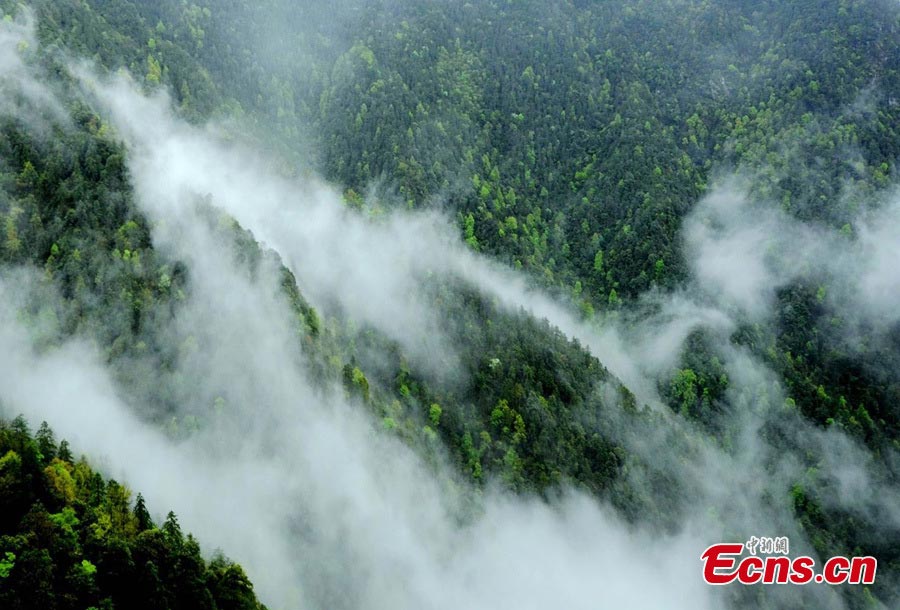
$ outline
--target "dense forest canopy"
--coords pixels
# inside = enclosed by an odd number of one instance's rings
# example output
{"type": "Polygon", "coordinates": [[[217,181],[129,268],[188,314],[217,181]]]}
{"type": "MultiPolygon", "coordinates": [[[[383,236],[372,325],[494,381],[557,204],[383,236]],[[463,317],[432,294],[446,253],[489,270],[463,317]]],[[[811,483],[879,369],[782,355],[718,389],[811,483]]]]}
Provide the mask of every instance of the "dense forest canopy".
{"type": "Polygon", "coordinates": [[[897,165],[900,154],[900,4],[893,0],[794,2],[727,0],[380,1],[104,0],[0,2],[0,417],[0,597],[3,607],[257,608],[259,598],[271,608],[454,607],[595,607],[599,603],[640,607],[891,608],[900,602],[900,267],[897,165]],[[877,556],[878,579],[871,587],[759,587],[713,591],[699,584],[699,555],[710,543],[788,535],[797,554],[877,556]],[[647,539],[665,562],[638,569],[647,539]],[[50,430],[43,420],[73,443],[60,448],[50,430]],[[539,564],[547,577],[522,579],[539,564]],[[164,521],[152,509],[176,509],[164,521]],[[217,546],[248,570],[220,557],[217,546]]]}
{"type": "Polygon", "coordinates": [[[224,609],[256,610],[263,608],[256,600],[244,570],[220,556],[206,564],[192,535],[183,536],[177,517],[171,511],[159,526],[155,524],[140,493],[134,499],[128,488],[93,471],[84,458],[75,460],[66,441],[57,445],[52,431],[45,422],[32,436],[25,421],[20,418],[0,424],[0,444],[3,492],[1,508],[3,557],[0,568],[3,584],[0,595],[4,608],[85,608],[90,607],[224,609]]]}

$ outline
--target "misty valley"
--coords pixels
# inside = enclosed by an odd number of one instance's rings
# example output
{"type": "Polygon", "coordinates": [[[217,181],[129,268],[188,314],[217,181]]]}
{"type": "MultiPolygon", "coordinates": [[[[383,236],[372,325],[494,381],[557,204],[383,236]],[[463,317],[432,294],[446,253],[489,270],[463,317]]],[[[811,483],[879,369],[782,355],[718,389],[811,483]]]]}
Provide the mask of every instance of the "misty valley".
{"type": "Polygon", "coordinates": [[[743,0],[331,0],[0,0],[0,606],[3,610],[582,609],[891,609],[900,607],[900,1],[894,0],[751,1],[743,0]]]}

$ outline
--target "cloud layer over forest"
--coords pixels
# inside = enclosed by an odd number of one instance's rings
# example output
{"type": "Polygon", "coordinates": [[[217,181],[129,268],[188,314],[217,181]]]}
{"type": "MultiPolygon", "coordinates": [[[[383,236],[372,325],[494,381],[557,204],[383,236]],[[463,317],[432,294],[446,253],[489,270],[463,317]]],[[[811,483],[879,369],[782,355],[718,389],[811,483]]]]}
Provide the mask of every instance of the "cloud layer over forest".
{"type": "MultiPolygon", "coordinates": [[[[445,217],[435,213],[384,212],[372,218],[344,207],[338,190],[315,177],[285,177],[265,152],[233,140],[216,124],[194,126],[177,117],[166,94],[145,95],[127,76],[102,77],[88,64],[69,65],[84,94],[125,145],[137,204],[152,224],[154,248],[186,266],[190,284],[170,334],[173,342],[192,337],[194,352],[178,362],[178,376],[197,381],[178,397],[185,410],[227,396],[226,417],[186,442],[176,443],[137,416],[94,346],[84,337],[47,350],[38,340],[42,324],[22,325],[18,313],[53,292],[30,270],[6,270],[0,280],[0,366],[9,380],[0,389],[7,414],[24,413],[34,423],[44,419],[94,462],[147,497],[150,507],[172,507],[206,549],[220,548],[246,567],[264,602],[273,608],[613,608],[721,608],[724,594],[701,583],[699,555],[710,544],[743,535],[790,535],[795,555],[811,548],[794,520],[789,495],[791,484],[802,477],[809,453],[824,458],[822,477],[836,483],[833,505],[856,514],[867,529],[894,537],[900,532],[900,491],[880,484],[877,465],[868,451],[835,429],[822,431],[785,406],[786,395],[775,373],[731,338],[741,322],[769,320],[776,290],[797,278],[827,277],[848,291],[826,296],[827,305],[863,324],[885,329],[898,322],[890,297],[900,290],[894,229],[900,225],[900,206],[891,204],[862,216],[848,236],[809,226],[751,198],[739,184],[726,181],[699,202],[682,229],[692,277],[675,293],[644,295],[644,314],[584,322],[569,306],[536,289],[528,278],[468,250],[445,217]],[[416,366],[437,378],[459,376],[458,353],[426,295],[428,278],[456,278],[508,307],[545,319],[588,349],[658,415],[654,429],[637,428],[620,408],[607,415],[605,432],[674,479],[683,496],[678,531],[663,533],[653,524],[629,524],[612,508],[573,489],[554,501],[514,496],[491,486],[477,495],[443,463],[432,467],[336,388],[320,390],[308,377],[275,261],[253,275],[240,265],[230,245],[220,242],[197,202],[223,211],[279,255],[308,299],[324,312],[336,307],[402,345],[416,366]],[[720,444],[697,431],[696,425],[663,407],[659,391],[679,362],[689,334],[706,331],[731,383],[720,416],[729,442],[720,444]],[[769,442],[773,425],[789,448],[769,442]]],[[[34,41],[29,25],[5,24],[0,36],[0,110],[34,124],[17,99],[58,113],[64,106],[22,57],[20,41],[34,41]]],[[[844,607],[833,588],[811,586],[770,592],[775,599],[825,608],[844,607]]],[[[657,493],[637,472],[631,483],[657,493]]]]}

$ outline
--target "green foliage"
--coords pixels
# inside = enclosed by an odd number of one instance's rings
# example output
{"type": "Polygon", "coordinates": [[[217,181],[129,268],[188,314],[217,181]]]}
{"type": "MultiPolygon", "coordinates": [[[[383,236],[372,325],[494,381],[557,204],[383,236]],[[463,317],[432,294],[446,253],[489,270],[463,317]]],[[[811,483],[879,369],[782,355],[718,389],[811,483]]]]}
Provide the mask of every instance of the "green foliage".
{"type": "Polygon", "coordinates": [[[8,578],[11,572],[15,565],[16,555],[11,552],[7,551],[4,554],[4,558],[0,562],[0,578],[4,579],[8,578]]]}
{"type": "Polygon", "coordinates": [[[430,406],[429,411],[429,418],[433,427],[436,428],[439,426],[441,419],[442,409],[439,405],[435,403],[430,406]]]}
{"type": "MultiPolygon", "coordinates": [[[[780,204],[786,213],[854,240],[854,220],[864,201],[888,189],[900,157],[900,107],[892,95],[900,86],[900,20],[878,2],[830,0],[815,10],[799,10],[789,2],[587,1],[430,3],[411,0],[368,4],[342,21],[308,3],[102,0],[75,2],[34,1],[43,46],[91,58],[107,70],[128,69],[149,89],[166,88],[189,121],[233,116],[284,157],[290,173],[309,164],[305,140],[318,149],[317,167],[344,189],[348,214],[366,209],[363,194],[379,183],[403,207],[445,206],[467,246],[522,270],[550,290],[573,297],[586,318],[617,315],[650,287],[665,294],[687,276],[679,233],[682,220],[721,168],[738,167],[753,175],[754,196],[780,204]],[[284,34],[278,54],[253,42],[277,38],[284,34]]],[[[199,202],[227,255],[252,277],[266,264],[281,270],[281,291],[294,316],[294,330],[315,380],[340,383],[389,432],[430,453],[437,439],[477,486],[493,476],[515,490],[541,493],[568,482],[609,499],[631,518],[666,519],[672,498],[642,496],[622,483],[622,472],[638,470],[663,491],[673,483],[611,440],[605,417],[616,400],[633,427],[655,423],[594,358],[548,325],[502,310],[449,280],[426,288],[448,336],[458,338],[463,384],[444,384],[411,368],[401,348],[338,314],[322,315],[305,301],[292,274],[212,202],[199,202]]],[[[73,333],[92,337],[110,362],[118,384],[148,407],[143,415],[181,438],[228,411],[232,397],[210,396],[209,412],[179,419],[177,360],[197,349],[195,337],[184,336],[176,346],[157,329],[175,318],[189,282],[185,266],[153,249],[149,224],[135,206],[123,148],[97,114],[71,99],[72,128],[38,136],[14,119],[0,123],[0,263],[33,266],[63,295],[63,305],[26,307],[21,316],[47,348],[73,333]]],[[[0,576],[22,593],[11,606],[0,586],[0,607],[51,607],[64,590],[83,607],[170,607],[185,594],[195,608],[246,608],[255,604],[245,573],[222,558],[205,565],[172,516],[157,529],[140,494],[132,510],[128,489],[99,479],[44,427],[29,441],[19,423],[0,429],[0,576]]],[[[789,395],[786,411],[825,426],[838,426],[884,456],[896,450],[900,432],[900,353],[895,336],[848,346],[827,303],[841,289],[824,278],[814,286],[789,285],[776,295],[774,329],[741,328],[732,339],[774,368],[789,395]]],[[[725,444],[729,436],[719,423],[730,382],[707,337],[696,332],[658,390],[671,408],[725,444]]],[[[850,516],[834,515],[800,486],[792,494],[798,518],[823,551],[857,539],[850,516]]],[[[1,0],[2,11],[15,12],[15,1],[1,0]]]]}
{"type": "Polygon", "coordinates": [[[39,447],[51,434],[46,424],[41,426],[43,437],[32,437],[22,420],[8,422],[0,420],[0,451],[6,455],[0,462],[0,607],[18,610],[30,608],[167,608],[264,610],[241,568],[220,557],[207,564],[193,538],[183,536],[174,514],[170,513],[161,530],[154,527],[141,497],[132,510],[129,490],[113,481],[105,481],[83,462],[73,463],[69,457],[46,457],[39,447]],[[50,473],[74,473],[72,494],[61,494],[50,473]]]}

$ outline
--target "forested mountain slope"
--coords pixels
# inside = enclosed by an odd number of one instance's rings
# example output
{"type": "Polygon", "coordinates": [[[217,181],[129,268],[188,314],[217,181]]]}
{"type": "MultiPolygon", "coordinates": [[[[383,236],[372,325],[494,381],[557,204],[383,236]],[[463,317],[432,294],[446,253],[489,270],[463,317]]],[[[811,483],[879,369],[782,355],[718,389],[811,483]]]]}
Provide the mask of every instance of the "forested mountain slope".
{"type": "MultiPolygon", "coordinates": [[[[900,156],[900,5],[886,0],[808,2],[674,1],[368,2],[35,0],[28,8],[4,0],[0,86],[0,287],[13,296],[0,305],[10,344],[41,363],[74,340],[88,342],[128,416],[210,468],[225,455],[232,469],[267,472],[258,503],[284,510],[284,523],[259,510],[259,522],[293,543],[271,553],[290,566],[272,570],[249,541],[223,550],[268,579],[261,595],[271,607],[369,607],[398,602],[378,589],[385,558],[372,559],[346,538],[371,515],[340,496],[325,509],[310,496],[337,494],[301,465],[351,462],[406,515],[415,513],[366,456],[411,455],[456,509],[435,531],[475,528],[510,493],[555,507],[574,491],[610,506],[623,524],[678,538],[697,528],[743,539],[773,525],[818,557],[850,552],[878,556],[881,576],[873,588],[731,591],[716,600],[738,607],[890,607],[899,600],[900,532],[896,515],[900,437],[900,321],[898,317],[896,162],[900,156]],[[321,422],[297,405],[306,401],[327,406],[321,422]],[[341,566],[372,560],[356,579],[341,566]],[[748,501],[733,503],[730,476],[748,501]],[[304,553],[325,553],[330,559],[314,566],[304,553]]],[[[206,568],[194,543],[178,542],[195,562],[216,608],[232,607],[218,597],[214,579],[235,567],[216,559],[206,568]]],[[[168,607],[188,607],[175,576],[159,575],[168,607]]],[[[83,603],[132,607],[112,593],[87,587],[83,603]]],[[[21,392],[10,391],[3,414],[35,416],[21,392]]],[[[425,542],[418,568],[448,561],[425,542]]],[[[61,596],[70,595],[64,569],[47,567],[61,596]]],[[[13,514],[0,525],[4,533],[31,526],[13,514]]],[[[22,421],[11,428],[20,446],[31,446],[22,421]]],[[[122,534],[128,547],[148,533],[122,534]]]]}
{"type": "Polygon", "coordinates": [[[0,600],[5,608],[172,608],[253,610],[263,608],[256,600],[251,585],[240,567],[219,556],[208,564],[201,558],[199,546],[192,536],[183,536],[176,516],[171,511],[159,528],[155,525],[140,494],[132,501],[130,489],[112,480],[106,481],[83,460],[75,460],[66,441],[57,445],[52,430],[44,423],[33,437],[22,419],[0,423],[0,470],[2,489],[0,543],[5,554],[0,562],[0,600]]]}
{"type": "MultiPolygon", "coordinates": [[[[529,270],[548,285],[561,287],[588,312],[608,310],[654,286],[671,289],[684,279],[686,261],[678,235],[685,215],[717,175],[730,170],[752,175],[753,194],[781,205],[791,216],[838,230],[852,225],[862,204],[889,185],[898,153],[898,67],[896,6],[889,2],[833,2],[817,5],[730,2],[598,3],[451,3],[439,6],[410,2],[296,7],[274,3],[102,3],[48,6],[48,37],[114,67],[123,65],[153,84],[166,80],[183,112],[196,118],[240,110],[267,136],[301,152],[304,165],[311,163],[310,148],[319,155],[314,167],[355,195],[378,183],[412,206],[441,205],[457,216],[460,230],[472,247],[529,270]],[[118,43],[92,41],[89,32],[115,27],[118,43]],[[74,18],[91,26],[65,27],[74,18]]],[[[861,404],[894,402],[896,383],[883,380],[843,381],[841,356],[815,349],[806,367],[776,362],[798,393],[802,408],[822,421],[840,409],[836,402],[815,414],[806,387],[824,386],[829,396],[859,395],[861,404]],[[868,398],[872,386],[892,389],[868,398]]],[[[778,352],[806,351],[810,336],[794,336],[794,329],[819,327],[814,310],[803,324],[791,323],[778,352]]],[[[808,309],[801,293],[791,291],[780,298],[808,309]]]]}

